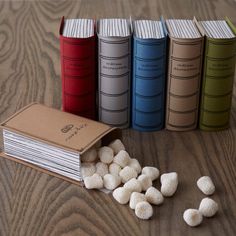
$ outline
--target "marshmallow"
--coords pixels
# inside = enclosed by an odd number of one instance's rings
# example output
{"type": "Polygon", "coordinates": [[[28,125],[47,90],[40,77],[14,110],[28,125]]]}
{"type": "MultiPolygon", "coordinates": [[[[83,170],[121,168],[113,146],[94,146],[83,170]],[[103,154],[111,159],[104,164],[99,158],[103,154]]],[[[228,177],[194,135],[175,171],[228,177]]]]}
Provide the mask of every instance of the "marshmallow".
{"type": "Polygon", "coordinates": [[[121,184],[121,179],[120,177],[116,175],[106,174],[103,178],[103,183],[105,188],[109,190],[113,190],[118,186],[121,184]]]}
{"type": "Polygon", "coordinates": [[[135,209],[135,208],[137,204],[138,203],[144,201],[146,201],[146,198],[144,194],[136,192],[133,192],[130,197],[130,200],[129,205],[131,209],[135,209]]]}
{"type": "Polygon", "coordinates": [[[85,177],[84,180],[85,187],[88,189],[99,189],[103,188],[103,181],[101,176],[95,173],[96,174],[94,174],[91,176],[85,177]]]}
{"type": "Polygon", "coordinates": [[[102,177],[107,174],[108,174],[108,165],[102,162],[97,162],[96,165],[96,173],[100,175],[102,177]]]}
{"type": "Polygon", "coordinates": [[[144,201],[137,203],[137,204],[135,208],[135,213],[138,218],[143,219],[145,220],[150,218],[151,216],[152,218],[153,213],[153,209],[151,205],[147,202],[145,201],[144,201]]]}
{"type": "Polygon", "coordinates": [[[130,198],[131,192],[127,189],[123,187],[120,187],[116,188],[113,192],[113,196],[115,200],[121,204],[127,204],[130,198]]]}
{"type": "Polygon", "coordinates": [[[128,161],[128,166],[134,169],[135,169],[138,174],[141,172],[141,168],[140,164],[137,159],[133,158],[130,158],[129,163],[128,161]]]}
{"type": "Polygon", "coordinates": [[[142,174],[144,174],[150,177],[152,181],[153,181],[159,177],[159,173],[160,173],[158,169],[155,167],[147,166],[142,169],[142,174]]]}
{"type": "Polygon", "coordinates": [[[118,151],[125,150],[125,146],[123,144],[120,139],[115,139],[117,140],[112,141],[108,146],[113,149],[115,155],[118,153],[120,152],[118,151]]]}
{"type": "Polygon", "coordinates": [[[128,181],[133,178],[136,178],[137,176],[137,172],[132,168],[128,166],[124,167],[119,173],[119,175],[121,178],[122,183],[126,183],[128,181]]]}
{"type": "Polygon", "coordinates": [[[197,185],[200,190],[206,195],[212,195],[215,191],[215,187],[210,177],[208,176],[204,176],[200,178],[199,178],[197,182],[197,185]]]}
{"type": "Polygon", "coordinates": [[[213,199],[209,198],[203,198],[201,202],[199,207],[199,211],[201,212],[203,216],[207,217],[211,217],[215,215],[217,213],[218,209],[218,205],[213,199]]]}
{"type": "Polygon", "coordinates": [[[83,179],[86,177],[91,176],[96,172],[96,168],[94,163],[81,163],[81,175],[83,179]]]}
{"type": "Polygon", "coordinates": [[[148,188],[152,186],[152,181],[150,177],[146,175],[143,174],[138,177],[138,181],[139,181],[142,187],[142,191],[146,191],[148,188]]]}
{"type": "Polygon", "coordinates": [[[177,190],[178,182],[178,176],[176,172],[172,172],[170,173],[166,173],[161,175],[161,180],[160,178],[161,184],[161,192],[163,196],[168,197],[172,196],[176,191],[177,190]]]}
{"type": "Polygon", "coordinates": [[[128,163],[130,159],[129,155],[126,151],[122,150],[114,157],[114,158],[113,162],[117,164],[123,168],[128,165],[128,163]]]}
{"type": "Polygon", "coordinates": [[[109,173],[113,175],[119,175],[120,170],[121,172],[121,168],[118,164],[114,163],[111,163],[109,166],[109,173]]]}
{"type": "Polygon", "coordinates": [[[183,218],[184,220],[189,226],[194,227],[200,225],[203,219],[203,217],[199,210],[193,209],[188,209],[184,211],[183,218]]]}
{"type": "Polygon", "coordinates": [[[146,192],[145,195],[146,199],[150,204],[159,205],[163,203],[164,199],[164,198],[160,191],[158,190],[154,187],[149,187],[146,192]]]}
{"type": "Polygon", "coordinates": [[[104,146],[100,148],[99,147],[98,154],[98,155],[101,161],[102,162],[106,164],[108,164],[112,162],[113,160],[114,155],[113,151],[110,147],[104,146]]]}
{"type": "Polygon", "coordinates": [[[142,187],[140,182],[135,178],[133,178],[131,179],[124,184],[124,188],[128,189],[132,192],[140,192],[142,191],[142,187]]]}
{"type": "Polygon", "coordinates": [[[85,152],[85,153],[81,155],[81,162],[94,162],[97,158],[97,152],[95,148],[90,148],[90,149],[85,152]]]}

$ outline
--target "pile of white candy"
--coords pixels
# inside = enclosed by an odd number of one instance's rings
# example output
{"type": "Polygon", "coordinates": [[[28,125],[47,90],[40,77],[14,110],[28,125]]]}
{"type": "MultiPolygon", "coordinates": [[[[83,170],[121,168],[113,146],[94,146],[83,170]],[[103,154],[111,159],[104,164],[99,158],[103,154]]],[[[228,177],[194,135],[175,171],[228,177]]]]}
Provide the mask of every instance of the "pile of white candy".
{"type": "Polygon", "coordinates": [[[100,189],[105,188],[109,190],[113,190],[113,196],[115,200],[121,204],[125,204],[129,203],[130,208],[135,210],[136,216],[141,219],[149,219],[153,214],[153,209],[151,204],[156,205],[162,204],[164,200],[163,196],[168,197],[173,196],[177,189],[178,183],[178,176],[176,172],[162,174],[160,178],[161,186],[161,191],[152,186],[152,183],[158,178],[160,174],[159,170],[155,167],[147,166],[142,169],[137,159],[131,158],[125,150],[123,143],[118,138],[107,146],[101,147],[101,142],[98,143],[84,154],[81,156],[81,172],[86,189],[100,189]]]}
{"type": "MultiPolygon", "coordinates": [[[[199,225],[202,223],[203,217],[211,217],[215,215],[217,213],[218,209],[218,205],[213,199],[206,197],[208,198],[203,198],[199,206],[199,209],[188,209],[184,211],[183,217],[185,222],[190,226],[194,227],[199,225]]],[[[197,182],[197,185],[200,190],[206,195],[212,195],[215,191],[215,187],[210,177],[208,176],[204,176],[200,178],[199,178],[197,182]]]]}

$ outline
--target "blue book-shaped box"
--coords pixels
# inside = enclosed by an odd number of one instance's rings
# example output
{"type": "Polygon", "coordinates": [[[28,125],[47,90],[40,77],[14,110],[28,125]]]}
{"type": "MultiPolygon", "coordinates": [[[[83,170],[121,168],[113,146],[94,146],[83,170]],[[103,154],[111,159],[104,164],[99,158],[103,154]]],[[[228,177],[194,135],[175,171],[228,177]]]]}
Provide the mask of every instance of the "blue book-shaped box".
{"type": "Polygon", "coordinates": [[[142,25],[140,21],[135,21],[133,25],[134,29],[133,42],[133,56],[132,99],[132,127],[137,130],[142,131],[154,131],[162,129],[164,127],[165,105],[165,94],[166,62],[167,32],[165,26],[162,22],[158,21],[160,29],[162,32],[160,36],[150,31],[155,31],[155,27],[151,26],[154,21],[143,21],[142,25]],[[141,26],[137,27],[137,22],[140,22],[141,26]],[[139,30],[143,28],[143,33],[139,30]],[[151,36],[150,38],[146,36],[151,36]],[[150,26],[148,22],[150,22],[150,26]]]}

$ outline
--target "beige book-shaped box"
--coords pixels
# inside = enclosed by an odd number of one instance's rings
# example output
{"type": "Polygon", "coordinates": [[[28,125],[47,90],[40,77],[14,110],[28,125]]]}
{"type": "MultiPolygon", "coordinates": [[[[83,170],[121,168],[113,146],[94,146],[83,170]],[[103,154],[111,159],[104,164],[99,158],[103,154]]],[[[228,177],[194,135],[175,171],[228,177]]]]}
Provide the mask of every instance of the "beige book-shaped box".
{"type": "Polygon", "coordinates": [[[121,133],[118,129],[109,126],[89,119],[68,113],[36,103],[33,103],[23,108],[5,121],[1,125],[3,132],[4,152],[0,156],[7,158],[31,167],[51,175],[58,177],[76,184],[83,185],[83,181],[80,170],[80,156],[100,140],[102,140],[102,144],[105,145],[114,139],[120,137],[121,133]]]}
{"type": "Polygon", "coordinates": [[[198,123],[198,116],[199,100],[201,76],[201,72],[203,56],[204,38],[195,25],[195,19],[193,20],[166,20],[166,23],[170,39],[168,69],[166,107],[166,128],[170,130],[181,131],[185,131],[195,129],[198,123]]]}

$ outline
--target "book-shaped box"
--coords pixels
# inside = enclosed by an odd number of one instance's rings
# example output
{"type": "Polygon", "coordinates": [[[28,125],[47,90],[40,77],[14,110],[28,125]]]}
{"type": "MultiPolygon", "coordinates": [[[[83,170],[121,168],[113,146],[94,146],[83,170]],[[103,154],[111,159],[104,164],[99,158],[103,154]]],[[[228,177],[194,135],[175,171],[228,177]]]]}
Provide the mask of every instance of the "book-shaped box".
{"type": "Polygon", "coordinates": [[[93,36],[89,37],[82,38],[74,37],[68,37],[63,35],[63,31],[65,23],[64,16],[61,22],[59,33],[60,33],[60,45],[61,67],[62,91],[62,101],[63,111],[65,111],[92,119],[96,119],[96,78],[97,74],[96,69],[96,38],[95,29],[93,25],[93,36]]]}
{"type": "Polygon", "coordinates": [[[58,177],[76,184],[83,185],[83,181],[80,171],[80,156],[101,139],[104,146],[114,139],[120,136],[120,130],[98,122],[82,117],[35,103],[25,107],[9,118],[0,125],[3,131],[4,150],[5,154],[1,154],[1,156],[15,161],[31,167],[51,175],[58,177]]]}
{"type": "MultiPolygon", "coordinates": [[[[119,32],[120,28],[116,28],[117,35],[116,33],[113,37],[111,33],[107,35],[102,34],[102,29],[106,30],[108,28],[103,26],[107,23],[111,23],[113,19],[103,19],[98,21],[97,25],[98,33],[98,89],[98,111],[99,121],[114,126],[121,128],[125,128],[129,127],[130,123],[130,87],[131,65],[131,60],[130,62],[132,45],[131,40],[131,35],[130,28],[128,33],[122,36],[122,32],[119,32]],[[105,24],[101,25],[102,21],[105,24]],[[104,21],[108,20],[108,22],[104,21]]],[[[122,19],[114,19],[114,23],[120,20],[127,21],[125,25],[128,27],[128,20],[122,19]]],[[[113,29],[110,29],[108,33],[113,29]]]]}
{"type": "Polygon", "coordinates": [[[195,129],[198,123],[198,117],[199,101],[200,91],[201,73],[203,54],[204,42],[204,38],[197,29],[197,27],[193,28],[193,36],[189,37],[190,32],[187,32],[187,27],[190,22],[195,23],[195,21],[183,20],[184,21],[188,21],[185,28],[181,29],[185,36],[174,37],[174,31],[178,25],[178,23],[172,27],[167,24],[170,40],[169,45],[169,56],[167,81],[166,122],[166,128],[170,130],[181,131],[185,131],[195,129]]]}
{"type": "Polygon", "coordinates": [[[166,87],[165,89],[166,67],[166,49],[167,41],[165,25],[164,25],[159,21],[139,21],[134,22],[133,26],[134,30],[133,41],[133,58],[132,103],[132,128],[142,131],[153,131],[162,129],[164,127],[165,105],[166,87]],[[153,25],[156,34],[148,30],[153,25]]]}
{"type": "Polygon", "coordinates": [[[236,41],[236,31],[231,22],[228,20],[226,21],[199,21],[198,26],[202,33],[206,35],[204,65],[202,83],[202,90],[200,108],[199,128],[206,131],[213,131],[222,130],[229,127],[231,108],[235,67],[236,41]],[[204,30],[203,26],[207,27],[209,23],[211,28],[205,28],[214,35],[207,35],[209,33],[204,30]]]}

